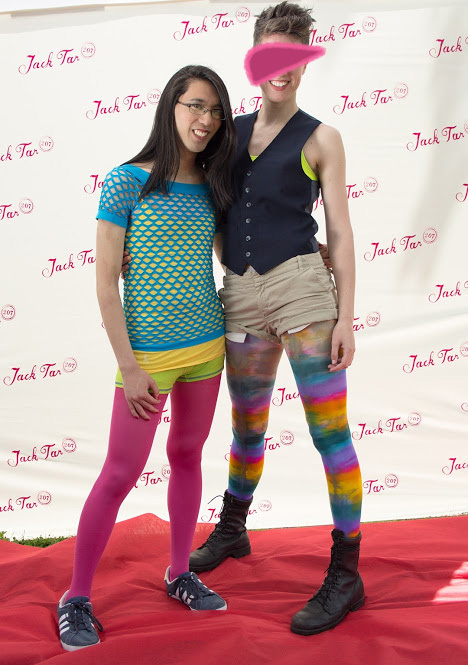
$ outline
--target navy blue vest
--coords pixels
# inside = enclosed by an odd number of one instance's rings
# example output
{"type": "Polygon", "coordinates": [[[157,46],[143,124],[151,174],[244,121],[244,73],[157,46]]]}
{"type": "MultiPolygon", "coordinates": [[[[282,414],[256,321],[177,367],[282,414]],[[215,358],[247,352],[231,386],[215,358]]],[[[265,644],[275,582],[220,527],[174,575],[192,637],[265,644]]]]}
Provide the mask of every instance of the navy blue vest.
{"type": "Polygon", "coordinates": [[[304,173],[301,163],[301,151],[308,138],[321,122],[299,109],[266,149],[252,162],[248,152],[248,144],[258,112],[236,117],[235,122],[238,134],[238,148],[234,166],[233,185],[234,203],[227,215],[223,225],[223,264],[241,276],[249,263],[260,275],[294,256],[318,252],[318,243],[315,237],[318,227],[311,214],[312,207],[318,196],[319,184],[304,173]]]}

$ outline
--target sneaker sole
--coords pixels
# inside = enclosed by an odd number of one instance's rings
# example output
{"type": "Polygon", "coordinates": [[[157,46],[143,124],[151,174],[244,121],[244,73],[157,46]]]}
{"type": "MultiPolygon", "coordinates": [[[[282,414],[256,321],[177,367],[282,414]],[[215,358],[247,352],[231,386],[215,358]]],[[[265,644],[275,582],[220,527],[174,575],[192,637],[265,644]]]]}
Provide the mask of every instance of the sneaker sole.
{"type": "Polygon", "coordinates": [[[61,641],[62,648],[66,651],[71,652],[73,651],[91,647],[96,645],[100,643],[100,639],[97,639],[99,640],[95,643],[88,645],[77,646],[69,645],[61,641]]]}
{"type": "Polygon", "coordinates": [[[334,622],[327,625],[318,629],[313,629],[309,630],[305,629],[295,628],[292,623],[290,627],[291,631],[296,634],[308,636],[309,635],[313,635],[321,633],[331,629],[337,626],[346,616],[348,612],[354,612],[360,609],[364,605],[365,601],[365,597],[363,597],[354,603],[344,615],[334,622]]]}
{"type": "Polygon", "coordinates": [[[189,570],[193,572],[204,572],[209,571],[214,569],[218,566],[229,557],[237,559],[241,558],[247,555],[251,554],[251,546],[249,545],[240,549],[227,553],[222,557],[214,562],[203,566],[195,564],[195,565],[189,564],[189,570]]]}

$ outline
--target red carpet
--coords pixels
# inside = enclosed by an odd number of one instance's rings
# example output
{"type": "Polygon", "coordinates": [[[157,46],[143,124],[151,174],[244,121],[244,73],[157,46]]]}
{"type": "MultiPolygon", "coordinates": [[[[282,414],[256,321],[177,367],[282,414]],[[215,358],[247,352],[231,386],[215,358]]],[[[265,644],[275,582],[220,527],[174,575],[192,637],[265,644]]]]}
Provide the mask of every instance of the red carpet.
{"type": "MultiPolygon", "coordinates": [[[[366,605],[336,628],[316,636],[302,637],[289,632],[289,620],[321,583],[329,559],[330,527],[271,530],[251,533],[253,554],[240,560],[230,559],[219,568],[200,577],[227,600],[229,611],[191,613],[185,606],[166,596],[162,580],[168,560],[168,524],[149,514],[118,524],[96,574],[93,595],[94,611],[105,628],[101,645],[72,653],[61,651],[55,620],[55,606],[70,580],[74,538],[43,550],[0,541],[0,665],[78,665],[85,664],[108,665],[323,665],[467,665],[468,656],[468,516],[364,525],[360,570],[366,587],[366,605]]],[[[212,527],[200,524],[195,543],[200,544],[212,527]]]]}

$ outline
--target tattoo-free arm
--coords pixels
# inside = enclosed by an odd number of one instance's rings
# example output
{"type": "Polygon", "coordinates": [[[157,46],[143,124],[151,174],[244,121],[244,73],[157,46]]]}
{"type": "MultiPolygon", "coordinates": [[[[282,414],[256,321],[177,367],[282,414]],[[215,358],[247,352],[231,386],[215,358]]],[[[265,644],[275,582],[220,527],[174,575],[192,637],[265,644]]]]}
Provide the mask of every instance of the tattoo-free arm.
{"type": "Polygon", "coordinates": [[[125,235],[125,228],[104,220],[99,219],[97,233],[96,258],[97,296],[104,325],[122,374],[124,389],[128,405],[132,415],[149,419],[145,411],[158,412],[154,405],[158,403],[157,397],[158,389],[154,380],[138,366],[130,344],[124,313],[118,287],[118,281],[122,263],[122,257],[125,235]],[[153,391],[153,396],[148,392],[149,388],[153,391]]]}
{"type": "MultiPolygon", "coordinates": [[[[318,158],[318,168],[324,206],[326,225],[327,243],[338,295],[339,317],[334,331],[332,343],[332,369],[341,369],[350,365],[354,354],[354,336],[353,331],[354,311],[355,267],[353,235],[349,215],[346,187],[345,164],[345,154],[340,134],[336,129],[322,124],[314,133],[314,150],[318,158]],[[339,360],[339,348],[344,356],[339,360]]],[[[307,145],[304,153],[307,159],[307,145]]]]}

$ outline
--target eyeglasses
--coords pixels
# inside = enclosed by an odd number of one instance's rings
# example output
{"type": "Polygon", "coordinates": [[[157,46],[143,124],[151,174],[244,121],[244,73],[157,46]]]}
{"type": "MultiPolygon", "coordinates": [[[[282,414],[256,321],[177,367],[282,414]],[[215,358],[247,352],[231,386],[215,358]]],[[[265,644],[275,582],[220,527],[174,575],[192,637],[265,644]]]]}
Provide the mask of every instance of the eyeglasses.
{"type": "Polygon", "coordinates": [[[180,104],[186,106],[193,115],[200,116],[205,114],[209,111],[211,113],[211,117],[216,120],[224,120],[224,114],[222,109],[217,108],[213,109],[209,109],[197,103],[186,103],[179,101],[176,102],[180,104]]]}

